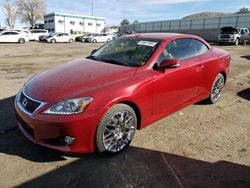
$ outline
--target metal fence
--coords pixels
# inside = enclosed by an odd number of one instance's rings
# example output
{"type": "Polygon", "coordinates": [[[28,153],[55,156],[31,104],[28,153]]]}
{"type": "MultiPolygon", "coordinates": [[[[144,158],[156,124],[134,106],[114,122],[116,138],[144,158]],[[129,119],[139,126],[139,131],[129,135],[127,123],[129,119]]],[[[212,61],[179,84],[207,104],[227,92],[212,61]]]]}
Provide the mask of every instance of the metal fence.
{"type": "Polygon", "coordinates": [[[228,15],[215,17],[210,17],[200,18],[190,19],[168,20],[163,21],[145,22],[140,23],[136,24],[132,24],[124,26],[119,27],[119,32],[121,33],[129,31],[142,32],[167,32],[175,31],[175,32],[179,30],[181,31],[186,30],[201,30],[214,29],[218,29],[225,26],[231,26],[237,28],[250,28],[250,14],[232,14],[228,15]]]}

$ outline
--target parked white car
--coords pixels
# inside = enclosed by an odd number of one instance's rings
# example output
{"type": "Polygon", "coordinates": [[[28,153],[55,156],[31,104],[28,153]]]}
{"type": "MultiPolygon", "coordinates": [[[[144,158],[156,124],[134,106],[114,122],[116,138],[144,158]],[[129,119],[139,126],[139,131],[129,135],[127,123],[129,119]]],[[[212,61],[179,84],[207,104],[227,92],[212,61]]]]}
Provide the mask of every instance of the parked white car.
{"type": "Polygon", "coordinates": [[[34,40],[39,41],[39,36],[44,35],[48,35],[48,33],[49,35],[48,30],[42,29],[32,29],[34,30],[30,30],[31,34],[31,36],[30,40],[34,40]]]}
{"type": "Polygon", "coordinates": [[[46,38],[46,41],[52,43],[62,42],[65,43],[73,43],[74,41],[73,36],[72,38],[71,34],[67,33],[55,33],[53,34],[52,34],[46,38]]]}
{"type": "Polygon", "coordinates": [[[114,38],[112,36],[105,34],[97,34],[97,35],[89,37],[87,40],[87,42],[93,42],[91,43],[102,42],[109,42],[114,38]]]}
{"type": "Polygon", "coordinates": [[[108,35],[112,37],[112,39],[117,38],[118,37],[117,33],[105,33],[108,35]]]}
{"type": "Polygon", "coordinates": [[[29,38],[24,34],[20,32],[14,31],[4,31],[0,33],[0,42],[13,43],[11,42],[16,43],[22,43],[20,44],[27,42],[25,41],[29,41],[29,38]]]}

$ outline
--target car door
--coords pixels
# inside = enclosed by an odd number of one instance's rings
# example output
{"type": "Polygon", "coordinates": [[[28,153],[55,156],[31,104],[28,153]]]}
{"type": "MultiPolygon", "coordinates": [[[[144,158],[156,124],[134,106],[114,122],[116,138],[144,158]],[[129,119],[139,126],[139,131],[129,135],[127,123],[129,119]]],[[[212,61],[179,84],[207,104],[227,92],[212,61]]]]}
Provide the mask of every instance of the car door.
{"type": "Polygon", "coordinates": [[[6,33],[2,33],[0,36],[0,42],[7,42],[8,33],[10,32],[4,32],[6,33]]]}
{"type": "Polygon", "coordinates": [[[69,42],[70,36],[69,38],[69,34],[65,33],[63,35],[63,42],[69,42]]]}
{"type": "Polygon", "coordinates": [[[179,67],[168,68],[164,70],[154,69],[153,73],[154,77],[153,86],[153,95],[154,93],[153,102],[153,110],[155,115],[159,114],[163,114],[169,111],[170,112],[175,109],[188,102],[195,98],[200,84],[200,78],[201,76],[200,71],[204,66],[199,64],[198,60],[199,58],[195,48],[192,44],[192,39],[178,39],[169,43],[163,51],[156,63],[156,64],[160,64],[164,58],[165,59],[172,58],[177,59],[181,62],[179,67]]]}
{"type": "Polygon", "coordinates": [[[63,42],[63,35],[64,34],[60,33],[58,35],[57,33],[56,40],[58,42],[63,42]]]}
{"type": "Polygon", "coordinates": [[[103,34],[102,38],[102,42],[106,42],[107,40],[107,34],[103,34]]]}

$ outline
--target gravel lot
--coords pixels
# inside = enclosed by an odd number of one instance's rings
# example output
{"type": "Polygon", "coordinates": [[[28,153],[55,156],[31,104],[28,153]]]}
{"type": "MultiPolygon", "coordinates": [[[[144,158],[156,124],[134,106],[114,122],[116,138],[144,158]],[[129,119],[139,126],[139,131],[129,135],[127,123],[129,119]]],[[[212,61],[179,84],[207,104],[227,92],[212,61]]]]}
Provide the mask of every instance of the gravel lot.
{"type": "Polygon", "coordinates": [[[131,147],[123,153],[117,156],[106,158],[102,158],[94,154],[88,155],[69,155],[35,145],[26,139],[16,127],[13,106],[15,95],[27,78],[31,75],[81,57],[86,56],[93,50],[103,44],[88,44],[84,43],[64,44],[47,44],[31,42],[23,45],[15,44],[0,44],[0,168],[0,187],[11,187],[15,186],[28,187],[80,187],[205,187],[250,187],[250,46],[218,46],[230,52],[232,59],[230,75],[222,99],[215,105],[194,104],[155,123],[142,130],[137,132],[131,147]]]}

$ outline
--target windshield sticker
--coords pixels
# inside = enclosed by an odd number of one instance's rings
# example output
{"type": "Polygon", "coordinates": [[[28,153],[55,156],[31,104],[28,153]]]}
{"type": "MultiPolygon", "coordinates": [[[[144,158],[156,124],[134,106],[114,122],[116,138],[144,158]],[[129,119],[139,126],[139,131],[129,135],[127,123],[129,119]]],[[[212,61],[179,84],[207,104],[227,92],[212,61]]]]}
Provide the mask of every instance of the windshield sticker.
{"type": "Polygon", "coordinates": [[[157,44],[157,42],[145,41],[141,41],[137,43],[137,45],[141,45],[153,47],[157,44]]]}

